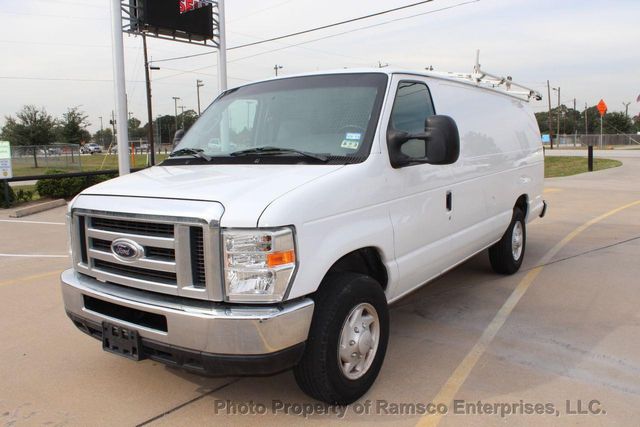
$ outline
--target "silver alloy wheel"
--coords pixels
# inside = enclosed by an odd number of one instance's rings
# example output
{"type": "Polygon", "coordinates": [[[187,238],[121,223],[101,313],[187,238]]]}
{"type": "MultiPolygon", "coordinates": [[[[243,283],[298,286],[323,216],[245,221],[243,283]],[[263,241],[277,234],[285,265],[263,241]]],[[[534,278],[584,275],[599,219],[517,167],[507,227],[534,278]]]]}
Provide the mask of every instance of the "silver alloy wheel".
{"type": "Polygon", "coordinates": [[[521,258],[524,241],[524,236],[522,223],[518,220],[514,225],[512,233],[512,255],[514,260],[517,261],[521,258]]]}
{"type": "Polygon", "coordinates": [[[338,362],[343,374],[350,380],[355,380],[361,377],[368,371],[372,364],[377,351],[380,337],[380,324],[377,312],[371,304],[365,303],[360,303],[351,310],[344,323],[341,332],[338,349],[338,362]]]}

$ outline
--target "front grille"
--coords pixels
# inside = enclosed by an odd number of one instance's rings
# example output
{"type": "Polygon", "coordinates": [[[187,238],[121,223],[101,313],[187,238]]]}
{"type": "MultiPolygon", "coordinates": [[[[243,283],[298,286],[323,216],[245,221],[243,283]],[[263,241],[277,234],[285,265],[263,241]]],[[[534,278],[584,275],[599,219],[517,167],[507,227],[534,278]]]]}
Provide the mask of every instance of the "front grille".
{"type": "Polygon", "coordinates": [[[174,237],[174,224],[158,223],[144,222],[97,217],[93,217],[91,223],[93,228],[107,231],[118,232],[129,234],[135,234],[148,236],[165,237],[174,237]]]}
{"type": "Polygon", "coordinates": [[[94,268],[100,270],[113,274],[136,278],[148,281],[161,283],[169,285],[177,285],[177,277],[175,273],[152,270],[135,267],[129,265],[113,263],[96,259],[94,261],[94,268]]]}
{"type": "Polygon", "coordinates": [[[203,229],[200,227],[190,227],[190,240],[191,248],[192,270],[193,283],[195,287],[206,287],[205,278],[204,246],[203,235],[203,229]]]}
{"type": "MultiPolygon", "coordinates": [[[[219,292],[210,286],[205,267],[208,259],[219,260],[217,243],[213,236],[218,237],[217,231],[210,232],[196,221],[169,223],[164,219],[155,221],[153,215],[142,218],[114,217],[92,212],[73,212],[77,219],[74,223],[77,228],[74,234],[75,268],[81,273],[107,283],[149,291],[203,299],[218,298],[219,292]],[[122,253],[116,255],[112,249],[112,243],[117,240],[121,244],[131,246],[131,256],[123,258],[122,253]]],[[[212,282],[220,286],[219,279],[212,278],[212,282]]]]}

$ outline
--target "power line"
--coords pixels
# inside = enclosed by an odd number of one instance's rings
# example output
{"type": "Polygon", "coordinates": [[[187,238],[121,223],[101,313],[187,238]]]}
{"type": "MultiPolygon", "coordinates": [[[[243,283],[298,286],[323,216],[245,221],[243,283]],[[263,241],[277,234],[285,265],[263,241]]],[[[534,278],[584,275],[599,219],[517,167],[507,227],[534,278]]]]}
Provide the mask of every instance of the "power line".
{"type": "Polygon", "coordinates": [[[367,15],[338,22],[317,27],[305,30],[287,34],[258,41],[228,48],[227,50],[233,50],[266,43],[313,32],[338,26],[359,21],[405,9],[410,8],[424,4],[433,2],[435,0],[422,0],[422,1],[374,13],[367,15]]]}
{"type": "MultiPolygon", "coordinates": [[[[331,38],[354,32],[372,28],[396,22],[443,11],[479,2],[481,0],[470,0],[464,2],[441,8],[404,17],[397,18],[379,23],[350,30],[335,34],[329,35],[295,44],[250,55],[228,61],[229,62],[235,62],[274,52],[284,50],[290,48],[331,38]]],[[[212,68],[216,65],[209,65],[189,70],[185,70],[184,72],[162,77],[163,78],[169,78],[181,75],[182,74],[199,71],[210,68],[212,68]]],[[[209,52],[205,54],[210,54],[213,52],[209,52]]]]}
{"type": "Polygon", "coordinates": [[[330,35],[325,36],[291,45],[266,51],[261,52],[243,57],[237,58],[227,62],[235,62],[278,51],[290,48],[331,38],[359,31],[377,27],[400,21],[431,14],[479,2],[481,0],[470,0],[467,1],[444,7],[403,17],[397,18],[379,23],[353,29],[330,35]]]}
{"type": "MultiPolygon", "coordinates": [[[[227,48],[227,51],[253,46],[292,37],[317,31],[334,27],[382,15],[432,2],[436,0],[423,0],[418,2],[390,9],[350,19],[309,29],[257,41],[227,48]]],[[[215,52],[206,52],[203,53],[172,58],[167,58],[154,61],[159,62],[190,58],[212,54],[215,52]]]]}

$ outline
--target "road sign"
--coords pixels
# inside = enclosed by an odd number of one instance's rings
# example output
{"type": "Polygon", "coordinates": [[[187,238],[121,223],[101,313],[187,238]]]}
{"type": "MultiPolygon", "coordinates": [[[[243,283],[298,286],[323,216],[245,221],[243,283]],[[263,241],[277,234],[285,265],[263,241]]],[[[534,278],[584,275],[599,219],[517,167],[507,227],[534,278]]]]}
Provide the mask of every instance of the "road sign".
{"type": "Polygon", "coordinates": [[[11,155],[10,146],[10,142],[6,141],[0,141],[0,179],[8,179],[13,177],[12,172],[11,155]]]}
{"type": "Polygon", "coordinates": [[[607,106],[603,99],[602,98],[598,104],[597,103],[597,108],[601,116],[601,117],[605,115],[607,111],[607,106]]]}

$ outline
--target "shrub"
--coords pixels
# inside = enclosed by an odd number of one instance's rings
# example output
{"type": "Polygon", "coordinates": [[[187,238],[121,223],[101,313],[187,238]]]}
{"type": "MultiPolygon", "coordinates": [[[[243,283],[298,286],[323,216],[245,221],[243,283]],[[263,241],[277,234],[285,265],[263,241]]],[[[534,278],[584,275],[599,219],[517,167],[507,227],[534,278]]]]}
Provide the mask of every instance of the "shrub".
{"type": "MultiPolygon", "coordinates": [[[[7,206],[7,202],[5,199],[5,192],[4,183],[0,183],[0,207],[5,207],[7,206]]],[[[9,187],[9,203],[14,203],[16,199],[16,195],[10,185],[9,187]]]]}
{"type": "Polygon", "coordinates": [[[34,195],[33,191],[27,190],[19,189],[16,193],[15,198],[17,202],[28,202],[32,200],[34,196],[34,195]]]}
{"type": "MultiPolygon", "coordinates": [[[[36,184],[36,188],[41,197],[62,198],[68,199],[73,197],[85,189],[96,184],[113,178],[115,175],[96,175],[98,176],[75,177],[55,179],[51,178],[46,178],[38,180],[36,184]]],[[[44,173],[47,175],[65,173],[65,171],[57,170],[48,170],[44,173]]]]}

